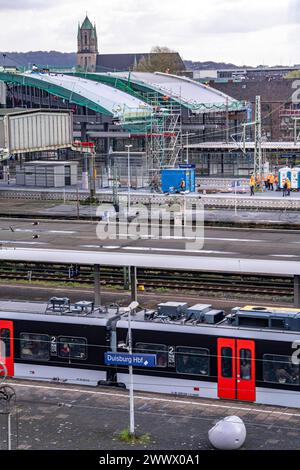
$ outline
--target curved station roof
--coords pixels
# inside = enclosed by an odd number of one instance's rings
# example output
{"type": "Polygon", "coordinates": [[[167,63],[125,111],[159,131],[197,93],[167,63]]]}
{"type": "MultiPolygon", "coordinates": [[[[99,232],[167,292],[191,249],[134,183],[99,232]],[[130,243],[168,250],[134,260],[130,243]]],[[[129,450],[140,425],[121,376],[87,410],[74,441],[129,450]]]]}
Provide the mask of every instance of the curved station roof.
{"type": "Polygon", "coordinates": [[[74,103],[121,120],[142,119],[149,117],[153,111],[150,96],[156,93],[162,97],[166,96],[176,103],[188,109],[193,113],[200,114],[215,112],[238,111],[246,109],[245,103],[239,101],[217,90],[185,77],[162,73],[126,72],[96,73],[86,73],[64,74],[51,72],[47,73],[36,71],[21,73],[0,71],[0,80],[10,83],[29,86],[41,89],[74,103]]]}
{"type": "Polygon", "coordinates": [[[152,107],[142,100],[116,88],[95,81],[80,77],[54,73],[27,72],[23,73],[12,73],[0,72],[0,80],[11,83],[30,86],[42,89],[54,95],[59,96],[81,106],[85,106],[96,111],[116,118],[133,117],[143,118],[152,114],[152,107]]]}
{"type": "Polygon", "coordinates": [[[156,73],[136,72],[110,72],[108,73],[94,73],[84,74],[77,73],[78,76],[86,76],[93,80],[109,84],[112,86],[125,90],[134,94],[134,90],[148,93],[155,92],[161,95],[170,97],[174,101],[183,106],[191,110],[193,113],[200,114],[212,112],[223,112],[227,110],[232,111],[237,111],[246,109],[245,104],[215,89],[203,84],[197,82],[186,77],[157,72],[156,73]]]}

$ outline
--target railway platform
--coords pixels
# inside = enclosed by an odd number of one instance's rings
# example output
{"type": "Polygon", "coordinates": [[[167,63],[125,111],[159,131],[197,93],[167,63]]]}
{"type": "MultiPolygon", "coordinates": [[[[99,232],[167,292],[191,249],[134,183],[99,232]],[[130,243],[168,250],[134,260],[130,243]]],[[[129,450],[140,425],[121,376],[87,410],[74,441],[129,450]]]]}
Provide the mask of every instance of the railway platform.
{"type": "MultiPolygon", "coordinates": [[[[212,194],[197,193],[182,195],[152,193],[144,189],[136,189],[132,188],[131,195],[131,200],[132,204],[146,204],[153,202],[162,204],[174,202],[174,198],[181,201],[184,197],[198,201],[200,197],[207,208],[213,207],[231,209],[236,207],[240,209],[277,210],[283,209],[288,210],[299,210],[300,206],[300,192],[292,191],[289,197],[283,197],[282,192],[278,191],[257,192],[254,197],[250,197],[250,191],[246,188],[242,191],[237,190],[236,195],[234,189],[224,192],[215,192],[212,194]]],[[[48,201],[59,202],[57,201],[72,202],[83,201],[87,199],[90,193],[81,189],[75,187],[63,189],[23,187],[12,184],[0,183],[0,198],[4,200],[11,200],[16,201],[21,200],[30,202],[41,201],[48,201]]],[[[112,189],[97,189],[97,197],[102,202],[112,203],[113,199],[112,189]]],[[[119,188],[119,196],[127,195],[127,188],[119,188]]]]}
{"type": "MultiPolygon", "coordinates": [[[[223,200],[219,197],[218,204],[214,205],[207,204],[204,215],[205,223],[208,225],[220,224],[245,226],[249,225],[254,226],[268,226],[274,228],[280,227],[285,228],[300,228],[300,211],[285,208],[284,206],[280,209],[275,210],[259,208],[253,208],[250,210],[245,207],[238,207],[235,210],[234,198],[231,197],[230,202],[231,206],[225,210],[219,206],[223,200]]],[[[37,218],[44,219],[61,219],[65,221],[69,219],[78,219],[85,221],[96,219],[97,206],[79,206],[73,201],[66,202],[60,201],[31,201],[19,199],[15,200],[0,199],[0,217],[7,217],[25,219],[37,218]]],[[[241,199],[241,204],[243,203],[243,199],[241,199]]],[[[279,203],[282,201],[277,199],[279,203]]]]}
{"type": "MultiPolygon", "coordinates": [[[[17,397],[18,421],[13,420],[13,448],[21,450],[101,450],[105,449],[118,450],[197,450],[211,450],[207,437],[209,429],[219,420],[227,416],[238,416],[244,420],[247,430],[247,437],[243,450],[299,450],[300,410],[274,407],[254,404],[183,397],[177,397],[170,395],[153,395],[145,393],[135,393],[135,408],[137,433],[144,436],[143,442],[133,446],[118,439],[120,432],[129,427],[129,400],[127,391],[47,383],[19,381],[8,381],[14,387],[17,397]]],[[[0,449],[6,449],[5,433],[1,434],[0,449]]]]}

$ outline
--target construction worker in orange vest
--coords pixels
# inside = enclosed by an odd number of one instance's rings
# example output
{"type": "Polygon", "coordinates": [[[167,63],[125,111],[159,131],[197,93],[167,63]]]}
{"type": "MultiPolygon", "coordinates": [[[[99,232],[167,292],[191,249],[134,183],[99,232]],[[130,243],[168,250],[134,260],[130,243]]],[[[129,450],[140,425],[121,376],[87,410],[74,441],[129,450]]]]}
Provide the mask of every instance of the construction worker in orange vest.
{"type": "Polygon", "coordinates": [[[265,175],[261,175],[261,188],[262,190],[264,185],[267,190],[267,177],[266,179],[265,175]]]}
{"type": "Polygon", "coordinates": [[[250,184],[249,182],[250,186],[251,196],[254,196],[255,184],[255,180],[254,175],[251,175],[250,180],[250,184]]]}
{"type": "Polygon", "coordinates": [[[271,174],[269,174],[266,179],[267,183],[266,185],[267,189],[268,190],[272,189],[271,188],[270,184],[271,174]]]}
{"type": "Polygon", "coordinates": [[[286,180],[287,194],[287,196],[290,196],[291,188],[291,182],[289,178],[287,176],[286,180]]]}
{"type": "Polygon", "coordinates": [[[269,189],[273,191],[274,191],[274,187],[275,177],[273,174],[270,174],[269,181],[269,189]]]}

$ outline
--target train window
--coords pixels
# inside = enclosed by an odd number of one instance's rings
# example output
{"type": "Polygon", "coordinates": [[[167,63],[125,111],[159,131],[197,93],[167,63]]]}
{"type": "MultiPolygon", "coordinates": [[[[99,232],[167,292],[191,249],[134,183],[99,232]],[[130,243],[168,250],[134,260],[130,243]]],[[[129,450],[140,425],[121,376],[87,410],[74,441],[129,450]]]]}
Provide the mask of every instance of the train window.
{"type": "Polygon", "coordinates": [[[27,359],[39,361],[49,361],[49,349],[50,339],[48,335],[41,334],[37,334],[21,333],[20,336],[21,359],[27,359]]]}
{"type": "Polygon", "coordinates": [[[199,348],[181,347],[177,347],[176,364],[176,369],[178,373],[194,375],[209,376],[209,351],[206,349],[199,348]]]}
{"type": "Polygon", "coordinates": [[[267,354],[263,356],[263,371],[264,381],[267,382],[285,384],[295,385],[299,385],[299,366],[292,363],[290,356],[284,356],[267,354]]]}
{"type": "Polygon", "coordinates": [[[240,352],[240,376],[241,380],[251,380],[252,373],[251,368],[251,351],[248,349],[241,349],[240,352]]]}
{"type": "Polygon", "coordinates": [[[166,345],[143,343],[136,343],[135,353],[142,354],[155,354],[157,357],[157,367],[162,368],[166,368],[168,363],[167,345],[166,347],[166,345]]]}
{"type": "Polygon", "coordinates": [[[67,337],[59,337],[58,342],[58,353],[59,357],[64,358],[70,359],[85,360],[87,359],[87,340],[83,338],[67,337]]]}
{"type": "Polygon", "coordinates": [[[232,348],[228,347],[223,347],[221,351],[221,365],[222,377],[227,378],[232,378],[233,374],[232,365],[233,360],[232,348]]]}
{"type": "MultiPolygon", "coordinates": [[[[10,357],[11,352],[10,351],[10,330],[5,328],[1,330],[1,336],[0,334],[1,343],[1,347],[3,343],[3,352],[1,349],[1,353],[2,357],[6,357],[6,358],[10,357]]],[[[2,347],[1,348],[2,350],[2,347]]]]}
{"type": "Polygon", "coordinates": [[[284,329],[285,327],[285,320],[277,319],[271,319],[271,328],[284,329]]]}

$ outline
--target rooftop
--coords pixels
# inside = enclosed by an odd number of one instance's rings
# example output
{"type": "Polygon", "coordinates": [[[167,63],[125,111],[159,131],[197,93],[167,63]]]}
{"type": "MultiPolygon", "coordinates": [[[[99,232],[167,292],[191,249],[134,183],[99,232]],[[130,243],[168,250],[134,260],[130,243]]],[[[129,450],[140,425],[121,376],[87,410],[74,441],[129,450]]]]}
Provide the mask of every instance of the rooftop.
{"type": "Polygon", "coordinates": [[[88,106],[89,101],[96,111],[111,115],[115,118],[119,118],[123,116],[127,113],[133,113],[140,117],[148,116],[152,113],[152,108],[142,100],[120,90],[88,79],[74,76],[54,73],[27,72],[21,75],[31,83],[33,79],[38,84],[39,81],[48,85],[47,89],[54,94],[59,95],[59,89],[66,90],[71,93],[70,99],[74,102],[78,102],[83,106],[88,106]]]}
{"type": "Polygon", "coordinates": [[[70,113],[70,111],[66,109],[65,110],[59,109],[51,109],[33,108],[29,109],[21,108],[0,108],[0,118],[1,116],[14,115],[31,114],[42,113],[70,113]]]}
{"type": "Polygon", "coordinates": [[[112,72],[105,74],[92,74],[90,78],[101,81],[101,77],[105,81],[109,77],[113,78],[112,85],[117,86],[117,79],[147,92],[155,92],[164,96],[168,96],[174,101],[183,106],[189,109],[196,114],[225,111],[227,108],[231,111],[245,110],[245,104],[218,90],[197,82],[186,77],[174,75],[158,72],[154,73],[140,72],[112,72]]]}

